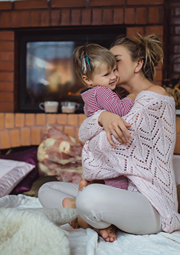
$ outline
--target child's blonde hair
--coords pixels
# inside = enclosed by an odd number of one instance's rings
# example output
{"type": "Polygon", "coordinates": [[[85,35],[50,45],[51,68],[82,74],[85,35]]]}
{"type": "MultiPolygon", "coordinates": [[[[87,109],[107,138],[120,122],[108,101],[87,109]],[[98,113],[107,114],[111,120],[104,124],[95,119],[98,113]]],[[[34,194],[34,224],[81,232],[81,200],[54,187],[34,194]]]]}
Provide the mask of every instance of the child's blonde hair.
{"type": "Polygon", "coordinates": [[[78,76],[85,85],[87,85],[82,78],[83,75],[86,75],[91,81],[96,70],[96,68],[98,68],[100,64],[104,63],[108,66],[107,67],[108,70],[112,70],[116,64],[116,61],[114,55],[107,49],[97,44],[86,44],[88,45],[79,46],[75,48],[73,55],[73,62],[75,70],[78,76]]]}

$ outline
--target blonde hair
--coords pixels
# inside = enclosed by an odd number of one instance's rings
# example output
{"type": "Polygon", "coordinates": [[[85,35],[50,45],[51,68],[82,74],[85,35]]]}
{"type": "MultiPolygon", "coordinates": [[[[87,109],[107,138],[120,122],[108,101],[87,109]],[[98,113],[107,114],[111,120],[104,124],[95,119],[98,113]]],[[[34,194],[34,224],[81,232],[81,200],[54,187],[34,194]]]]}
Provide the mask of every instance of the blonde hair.
{"type": "Polygon", "coordinates": [[[143,63],[142,70],[144,75],[149,81],[153,81],[156,74],[156,70],[155,68],[160,62],[163,63],[163,56],[164,56],[162,47],[161,46],[161,42],[159,38],[156,34],[152,34],[145,37],[142,37],[139,33],[138,36],[129,38],[130,37],[123,36],[119,36],[111,46],[111,48],[117,45],[122,45],[126,47],[130,53],[130,54],[132,61],[136,61],[139,59],[143,59],[143,63]]]}
{"type": "Polygon", "coordinates": [[[88,45],[79,46],[75,48],[73,55],[73,62],[75,70],[78,76],[85,85],[87,85],[82,78],[83,75],[85,75],[90,79],[92,80],[95,72],[101,63],[105,63],[107,66],[107,70],[112,70],[116,64],[116,61],[114,55],[107,49],[97,44],[86,44],[88,45]]]}

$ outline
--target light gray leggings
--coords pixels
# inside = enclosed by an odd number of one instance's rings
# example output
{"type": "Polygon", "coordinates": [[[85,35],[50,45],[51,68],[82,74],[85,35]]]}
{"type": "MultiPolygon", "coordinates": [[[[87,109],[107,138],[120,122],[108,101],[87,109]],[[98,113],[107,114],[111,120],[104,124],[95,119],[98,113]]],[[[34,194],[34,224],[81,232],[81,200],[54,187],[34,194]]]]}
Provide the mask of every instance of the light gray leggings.
{"type": "Polygon", "coordinates": [[[50,182],[45,184],[40,188],[39,193],[39,199],[43,207],[48,208],[61,208],[63,199],[66,197],[76,198],[76,205],[79,215],[89,224],[95,228],[102,229],[109,227],[112,224],[124,231],[129,233],[136,234],[149,234],[156,233],[161,231],[161,220],[159,214],[150,203],[147,198],[138,192],[131,192],[126,190],[120,189],[105,185],[101,184],[92,184],[84,188],[78,193],[78,185],[70,183],[62,182],[50,182]]]}

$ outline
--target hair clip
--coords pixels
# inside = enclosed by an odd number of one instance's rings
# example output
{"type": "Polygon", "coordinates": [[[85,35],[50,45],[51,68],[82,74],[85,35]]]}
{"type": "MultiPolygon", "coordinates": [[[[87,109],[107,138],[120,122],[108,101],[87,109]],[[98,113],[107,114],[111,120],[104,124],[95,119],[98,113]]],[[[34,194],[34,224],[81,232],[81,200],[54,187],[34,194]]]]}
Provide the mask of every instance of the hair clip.
{"type": "Polygon", "coordinates": [[[85,75],[87,71],[87,70],[85,58],[85,56],[82,61],[82,68],[85,75]]]}
{"type": "Polygon", "coordinates": [[[87,55],[86,58],[90,71],[91,71],[91,67],[90,63],[89,58],[87,55]]]}

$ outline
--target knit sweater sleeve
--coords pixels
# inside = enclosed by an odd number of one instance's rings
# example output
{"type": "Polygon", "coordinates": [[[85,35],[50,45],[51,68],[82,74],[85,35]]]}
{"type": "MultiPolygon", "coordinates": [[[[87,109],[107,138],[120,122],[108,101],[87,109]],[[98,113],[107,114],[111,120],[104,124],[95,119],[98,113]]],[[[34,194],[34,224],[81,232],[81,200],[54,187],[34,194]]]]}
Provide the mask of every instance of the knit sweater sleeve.
{"type": "Polygon", "coordinates": [[[99,125],[98,121],[100,114],[105,110],[100,110],[96,112],[92,115],[92,116],[85,119],[81,125],[79,131],[78,136],[80,141],[84,143],[100,133],[103,129],[104,128],[99,125]]]}

